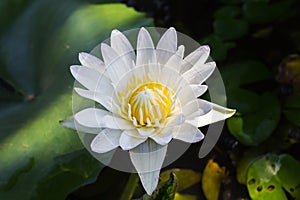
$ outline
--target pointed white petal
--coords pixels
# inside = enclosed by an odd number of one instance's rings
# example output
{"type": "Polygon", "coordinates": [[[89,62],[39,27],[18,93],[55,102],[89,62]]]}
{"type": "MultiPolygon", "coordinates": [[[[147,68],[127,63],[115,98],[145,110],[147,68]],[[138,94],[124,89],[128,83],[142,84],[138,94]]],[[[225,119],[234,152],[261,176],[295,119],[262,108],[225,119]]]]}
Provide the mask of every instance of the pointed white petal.
{"type": "Polygon", "coordinates": [[[62,126],[76,130],[80,132],[88,133],[93,134],[98,134],[101,130],[101,128],[92,128],[84,126],[80,124],[75,121],[74,116],[71,116],[61,121],[60,122],[60,123],[62,126]]]}
{"type": "Polygon", "coordinates": [[[129,150],[134,148],[147,140],[147,137],[144,137],[140,135],[139,134],[136,130],[126,130],[122,132],[119,142],[120,146],[123,150],[129,150]]]}
{"type": "Polygon", "coordinates": [[[184,47],[182,44],[178,49],[176,53],[170,57],[170,58],[167,62],[165,66],[170,68],[170,69],[174,70],[179,73],[181,68],[181,65],[184,54],[184,47]]]}
{"type": "Polygon", "coordinates": [[[120,130],[104,129],[97,135],[96,136],[91,143],[91,150],[98,153],[104,153],[112,150],[118,147],[119,145],[119,141],[122,131],[120,130]]]}
{"type": "Polygon", "coordinates": [[[102,120],[101,124],[105,127],[112,129],[119,129],[126,130],[130,130],[135,128],[131,122],[115,115],[107,115],[103,117],[102,120]]]}
{"type": "Polygon", "coordinates": [[[204,64],[207,60],[209,56],[210,52],[210,50],[209,46],[205,45],[203,46],[201,46],[197,49],[188,55],[183,61],[182,66],[181,73],[183,73],[192,68],[196,63],[199,64],[204,64]]]}
{"type": "Polygon", "coordinates": [[[236,111],[236,110],[223,107],[219,105],[212,103],[211,103],[213,106],[212,110],[206,114],[198,117],[192,120],[187,120],[187,123],[189,123],[195,126],[200,127],[220,121],[224,120],[234,115],[236,111]]]}
{"type": "Polygon", "coordinates": [[[149,33],[145,28],[141,28],[138,35],[137,44],[137,58],[136,65],[137,67],[147,65],[150,63],[157,63],[156,54],[154,47],[152,39],[149,33]]]}
{"type": "Polygon", "coordinates": [[[104,61],[108,74],[110,78],[114,84],[117,84],[120,79],[128,72],[130,71],[130,66],[126,65],[123,61],[122,57],[120,57],[116,51],[105,43],[102,43],[101,46],[101,50],[104,61]]]}
{"type": "Polygon", "coordinates": [[[173,137],[172,133],[173,129],[172,127],[168,128],[170,127],[164,127],[166,128],[162,128],[154,134],[150,136],[149,137],[155,141],[157,143],[161,145],[165,145],[169,143],[173,137]]]}
{"type": "Polygon", "coordinates": [[[189,117],[192,114],[196,112],[200,115],[203,115],[209,112],[212,108],[213,107],[211,103],[207,101],[200,99],[195,99],[195,100],[190,102],[182,107],[182,112],[185,117],[189,117]]]}
{"type": "Polygon", "coordinates": [[[181,140],[185,142],[192,143],[198,142],[204,138],[204,136],[202,132],[196,127],[190,124],[186,123],[183,123],[178,130],[173,132],[173,138],[176,139],[181,140]]]}
{"type": "Polygon", "coordinates": [[[208,87],[207,85],[206,85],[193,84],[189,86],[192,88],[192,89],[194,93],[194,96],[197,97],[201,96],[202,95],[207,91],[208,87]]]}
{"type": "Polygon", "coordinates": [[[129,151],[131,160],[136,169],[139,174],[142,184],[148,194],[152,194],[152,193],[155,189],[158,183],[159,176],[159,172],[162,166],[167,150],[167,145],[162,146],[158,144],[152,140],[147,140],[147,141],[143,143],[135,148],[129,151]]]}
{"type": "Polygon", "coordinates": [[[139,176],[142,184],[145,190],[148,195],[151,195],[156,188],[158,184],[159,178],[160,170],[156,170],[156,171],[145,173],[139,173],[139,176]]]}
{"type": "Polygon", "coordinates": [[[121,32],[117,30],[113,30],[111,34],[111,46],[119,55],[123,60],[125,64],[131,68],[135,67],[134,66],[135,58],[135,54],[134,50],[132,46],[126,37],[121,32]]]}
{"type": "Polygon", "coordinates": [[[101,109],[93,108],[88,108],[79,112],[74,115],[75,120],[82,125],[89,127],[93,127],[97,128],[100,127],[114,129],[133,129],[134,127],[130,122],[126,120],[113,115],[109,112],[101,109]]]}
{"type": "Polygon", "coordinates": [[[102,75],[100,73],[93,69],[87,67],[76,65],[71,65],[70,68],[71,73],[76,80],[88,89],[94,91],[95,91],[97,87],[97,83],[100,78],[101,80],[102,75]]]}
{"type": "Polygon", "coordinates": [[[75,91],[81,96],[95,101],[98,102],[107,109],[107,110],[112,111],[112,99],[111,95],[103,93],[93,92],[95,91],[86,90],[79,88],[74,88],[75,91]]]}
{"type": "Polygon", "coordinates": [[[158,43],[156,48],[157,58],[157,62],[163,65],[167,62],[172,55],[176,52],[177,46],[177,35],[176,30],[172,27],[166,31],[160,39],[158,43]]]}
{"type": "Polygon", "coordinates": [[[82,65],[93,69],[98,71],[99,73],[103,74],[105,71],[105,65],[102,60],[101,60],[95,56],[92,55],[88,53],[82,52],[80,52],[78,58],[79,56],[79,60],[82,65]]]}
{"type": "Polygon", "coordinates": [[[213,72],[216,66],[216,63],[214,62],[208,62],[210,63],[202,64],[195,64],[192,68],[187,71],[182,75],[185,79],[187,81],[191,84],[202,84],[213,72]]]}

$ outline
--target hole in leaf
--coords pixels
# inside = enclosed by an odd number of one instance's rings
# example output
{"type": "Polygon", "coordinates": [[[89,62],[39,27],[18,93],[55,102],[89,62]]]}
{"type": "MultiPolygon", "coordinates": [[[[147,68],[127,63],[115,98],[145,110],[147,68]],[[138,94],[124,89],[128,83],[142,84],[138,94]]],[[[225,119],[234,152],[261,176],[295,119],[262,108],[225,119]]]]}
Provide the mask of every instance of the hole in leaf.
{"type": "Polygon", "coordinates": [[[269,186],[268,186],[267,190],[270,191],[274,190],[275,186],[271,185],[269,186]]]}
{"type": "Polygon", "coordinates": [[[271,166],[274,170],[276,166],[275,163],[272,163],[271,166]]]}
{"type": "Polygon", "coordinates": [[[261,186],[259,186],[256,188],[258,192],[262,191],[263,187],[261,186]]]}
{"type": "Polygon", "coordinates": [[[269,156],[267,156],[269,155],[265,156],[265,158],[268,162],[269,159],[269,156]]]}
{"type": "Polygon", "coordinates": [[[249,186],[250,185],[255,183],[256,181],[253,177],[252,179],[248,181],[249,186]]]}
{"type": "Polygon", "coordinates": [[[294,192],[294,188],[290,188],[290,192],[294,192]]]}

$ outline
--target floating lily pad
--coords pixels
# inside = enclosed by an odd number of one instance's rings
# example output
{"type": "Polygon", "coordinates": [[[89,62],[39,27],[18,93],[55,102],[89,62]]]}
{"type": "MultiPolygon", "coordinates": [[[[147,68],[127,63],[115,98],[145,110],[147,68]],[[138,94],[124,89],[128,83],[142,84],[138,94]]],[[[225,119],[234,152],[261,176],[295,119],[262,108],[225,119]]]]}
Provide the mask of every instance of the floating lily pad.
{"type": "Polygon", "coordinates": [[[257,199],[276,200],[280,200],[287,199],[285,191],[291,194],[293,197],[298,198],[300,197],[300,163],[290,156],[285,154],[278,156],[274,154],[268,154],[255,161],[250,167],[248,172],[247,181],[247,187],[250,195],[253,200],[257,199]]]}
{"type": "Polygon", "coordinates": [[[259,144],[268,138],[276,127],[280,117],[280,105],[278,100],[275,95],[269,94],[270,93],[259,94],[243,88],[246,85],[250,85],[260,81],[269,79],[270,73],[266,67],[262,63],[255,61],[244,61],[244,62],[228,65],[221,69],[221,73],[226,87],[229,107],[236,108],[238,113],[233,117],[227,120],[227,124],[230,132],[242,143],[246,145],[255,145],[259,144]]]}
{"type": "Polygon", "coordinates": [[[235,18],[239,16],[242,12],[241,8],[237,6],[226,6],[222,7],[215,11],[214,16],[214,18],[218,19],[229,18],[235,18]]]}
{"type": "Polygon", "coordinates": [[[109,4],[93,5],[75,0],[60,1],[56,0],[52,1],[48,0],[43,1],[33,0],[16,17],[16,19],[1,37],[0,76],[12,88],[2,93],[4,102],[1,102],[0,127],[0,199],[64,199],[68,193],[86,182],[90,182],[96,178],[103,165],[86,153],[79,151],[83,147],[75,131],[69,130],[60,125],[59,121],[72,114],[72,86],[74,81],[69,72],[69,65],[78,63],[78,53],[82,51],[89,51],[96,45],[108,37],[112,29],[118,28],[122,30],[137,27],[151,25],[152,19],[145,19],[143,15],[121,4],[109,4]]]}
{"type": "Polygon", "coordinates": [[[243,6],[243,12],[245,17],[249,22],[256,23],[265,23],[270,22],[277,19],[286,13],[288,13],[288,9],[289,10],[291,5],[292,5],[293,0],[284,0],[273,2],[262,0],[258,0],[260,1],[246,1],[243,6]]]}
{"type": "Polygon", "coordinates": [[[222,61],[223,60],[227,57],[227,53],[231,48],[235,47],[235,43],[233,42],[224,42],[219,36],[215,35],[210,35],[202,40],[201,43],[202,44],[206,44],[210,45],[211,51],[211,56],[214,60],[218,61],[222,61]]]}
{"type": "Polygon", "coordinates": [[[242,19],[226,18],[219,18],[214,21],[213,25],[215,33],[222,39],[225,40],[232,40],[241,38],[241,37],[246,35],[248,32],[248,23],[247,21],[242,19]]]}
{"type": "Polygon", "coordinates": [[[288,120],[297,126],[300,127],[300,93],[297,93],[287,98],[287,100],[285,104],[284,114],[288,120]]]}

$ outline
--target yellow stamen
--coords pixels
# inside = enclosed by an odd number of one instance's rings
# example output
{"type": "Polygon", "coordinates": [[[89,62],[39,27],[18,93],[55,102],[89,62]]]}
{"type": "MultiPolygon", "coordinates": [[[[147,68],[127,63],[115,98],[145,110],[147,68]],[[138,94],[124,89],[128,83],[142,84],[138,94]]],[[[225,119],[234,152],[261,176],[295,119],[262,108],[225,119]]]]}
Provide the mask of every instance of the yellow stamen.
{"type": "Polygon", "coordinates": [[[173,100],[172,96],[172,92],[167,88],[158,83],[148,83],[142,85],[132,92],[131,96],[129,98],[127,110],[128,110],[127,115],[130,120],[133,119],[133,124],[136,126],[145,126],[150,127],[154,125],[155,126],[159,125],[159,121],[167,117],[172,109],[171,108],[173,100]]]}

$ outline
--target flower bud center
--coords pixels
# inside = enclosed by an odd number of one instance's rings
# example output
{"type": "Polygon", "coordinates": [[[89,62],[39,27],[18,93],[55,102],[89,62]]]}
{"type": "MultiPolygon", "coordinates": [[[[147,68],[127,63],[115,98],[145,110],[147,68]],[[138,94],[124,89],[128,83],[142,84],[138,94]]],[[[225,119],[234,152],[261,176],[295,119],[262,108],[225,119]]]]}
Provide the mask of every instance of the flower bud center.
{"type": "Polygon", "coordinates": [[[168,116],[168,115],[172,109],[173,101],[172,93],[170,91],[167,87],[163,87],[161,84],[155,83],[148,83],[141,86],[134,91],[131,95],[129,99],[128,110],[128,115],[132,118],[134,125],[139,126],[145,126],[149,127],[154,126],[158,126],[160,121],[168,116]]]}

